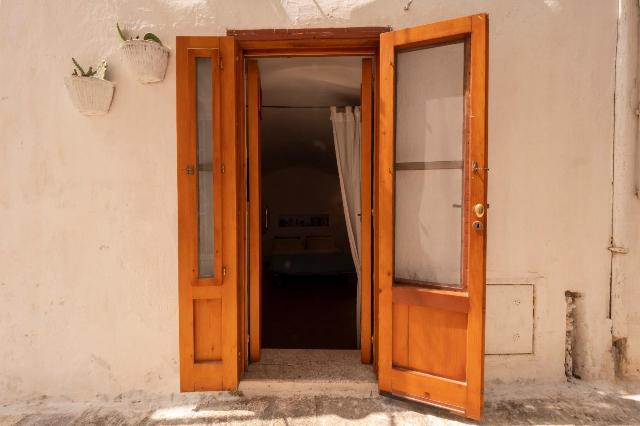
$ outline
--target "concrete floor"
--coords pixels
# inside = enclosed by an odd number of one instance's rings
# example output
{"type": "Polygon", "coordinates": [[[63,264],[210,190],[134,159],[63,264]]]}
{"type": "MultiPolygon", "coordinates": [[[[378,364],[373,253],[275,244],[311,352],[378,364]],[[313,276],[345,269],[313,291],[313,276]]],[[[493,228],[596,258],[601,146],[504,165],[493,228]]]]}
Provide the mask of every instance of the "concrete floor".
{"type": "MultiPolygon", "coordinates": [[[[260,363],[252,365],[236,393],[215,392],[154,395],[133,393],[110,400],[79,401],[57,400],[45,397],[24,402],[0,403],[0,425],[166,425],[219,424],[250,425],[339,425],[348,424],[375,425],[447,425],[476,424],[442,410],[380,396],[376,392],[375,379],[371,367],[360,364],[357,351],[327,351],[265,350],[260,363]]],[[[501,425],[557,425],[640,424],[640,383],[595,384],[577,381],[552,385],[487,385],[485,392],[485,410],[482,424],[501,425]]]]}
{"type": "MultiPolygon", "coordinates": [[[[475,424],[441,410],[378,396],[364,398],[323,395],[299,397],[249,397],[218,392],[171,395],[164,397],[145,395],[130,395],[107,401],[75,402],[44,399],[18,403],[0,405],[0,425],[181,425],[204,424],[265,425],[338,425],[350,424],[373,425],[448,425],[475,424]]],[[[630,394],[627,386],[596,386],[583,383],[569,383],[552,387],[528,386],[511,387],[501,386],[496,393],[488,395],[482,424],[499,425],[597,425],[640,424],[640,393],[630,394]],[[520,398],[518,394],[532,394],[534,398],[520,398]],[[505,399],[498,395],[503,392],[513,396],[505,399]]],[[[634,385],[639,392],[640,386],[634,385]]]]}

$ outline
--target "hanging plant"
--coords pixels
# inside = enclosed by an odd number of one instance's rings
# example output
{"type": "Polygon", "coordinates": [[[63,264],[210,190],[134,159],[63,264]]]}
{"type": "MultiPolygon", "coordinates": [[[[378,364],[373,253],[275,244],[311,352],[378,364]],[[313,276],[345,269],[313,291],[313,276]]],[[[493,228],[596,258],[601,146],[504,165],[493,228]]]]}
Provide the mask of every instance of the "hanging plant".
{"type": "Polygon", "coordinates": [[[108,112],[111,104],[115,87],[115,84],[105,79],[107,64],[104,59],[96,66],[95,70],[91,66],[86,70],[81,66],[75,58],[71,58],[75,67],[71,76],[65,77],[65,85],[69,95],[73,103],[80,112],[86,115],[102,115],[108,112]]]}
{"type": "Polygon", "coordinates": [[[161,40],[154,34],[149,32],[145,34],[141,40],[139,36],[127,38],[119,26],[119,24],[116,24],[117,31],[122,41],[120,48],[125,61],[130,69],[134,74],[139,82],[144,83],[148,83],[159,82],[163,80],[165,75],[170,51],[167,47],[163,46],[161,40]]]}

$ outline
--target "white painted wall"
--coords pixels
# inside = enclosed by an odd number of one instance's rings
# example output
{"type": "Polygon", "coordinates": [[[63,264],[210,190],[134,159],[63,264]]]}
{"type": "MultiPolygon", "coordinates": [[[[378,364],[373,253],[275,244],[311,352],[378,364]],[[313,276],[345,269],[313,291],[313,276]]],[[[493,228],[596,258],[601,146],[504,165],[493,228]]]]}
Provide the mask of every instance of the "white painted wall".
{"type": "MultiPolygon", "coordinates": [[[[115,21],[136,32],[154,31],[172,49],[177,35],[223,35],[227,28],[350,26],[390,25],[399,28],[480,12],[490,13],[490,76],[489,85],[490,189],[488,279],[490,283],[534,283],[536,303],[533,355],[487,356],[488,381],[563,381],[565,289],[583,292],[584,319],[579,331],[583,339],[585,377],[610,377],[613,371],[611,353],[611,320],[607,320],[609,303],[612,172],[617,2],[596,0],[447,0],[415,1],[407,12],[401,0],[157,0],[112,0],[94,3],[81,0],[2,0],[0,6],[0,242],[0,399],[12,399],[40,394],[88,397],[133,391],[166,392],[178,391],[176,157],[175,126],[175,64],[173,55],[163,84],[140,86],[127,72],[119,57],[115,21]],[[104,57],[110,62],[110,78],[118,85],[110,114],[89,119],[76,112],[66,96],[62,77],[71,72],[71,55],[87,65],[104,57]]],[[[636,325],[627,328],[638,366],[639,332],[636,325]]],[[[637,320],[639,313],[629,310],[628,318],[637,320]]]]}

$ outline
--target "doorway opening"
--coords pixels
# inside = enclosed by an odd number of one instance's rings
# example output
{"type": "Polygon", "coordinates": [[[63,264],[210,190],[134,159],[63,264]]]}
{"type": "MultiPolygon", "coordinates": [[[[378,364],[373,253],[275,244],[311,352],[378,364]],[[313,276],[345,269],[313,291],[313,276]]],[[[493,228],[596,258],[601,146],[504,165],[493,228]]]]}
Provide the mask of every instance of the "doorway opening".
{"type": "Polygon", "coordinates": [[[262,348],[282,349],[359,349],[359,330],[358,275],[356,271],[358,235],[350,235],[348,210],[342,189],[349,185],[360,184],[359,175],[356,182],[348,182],[344,171],[339,171],[330,106],[337,107],[336,114],[346,114],[346,108],[359,111],[362,57],[300,57],[296,58],[265,58],[257,60],[260,76],[262,96],[261,109],[261,184],[263,217],[262,242],[262,348]]]}

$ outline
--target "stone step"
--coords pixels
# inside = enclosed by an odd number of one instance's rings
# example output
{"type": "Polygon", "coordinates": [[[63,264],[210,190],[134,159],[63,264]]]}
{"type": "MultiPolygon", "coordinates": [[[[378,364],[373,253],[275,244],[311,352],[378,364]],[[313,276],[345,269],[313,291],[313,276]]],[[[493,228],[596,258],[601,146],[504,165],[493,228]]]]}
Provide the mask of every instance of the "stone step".
{"type": "Polygon", "coordinates": [[[356,350],[318,350],[296,349],[262,349],[260,362],[250,364],[239,385],[239,390],[245,396],[279,396],[284,397],[302,395],[306,396],[315,395],[328,395],[358,397],[372,397],[378,395],[377,380],[371,365],[360,363],[360,352],[356,350]]]}
{"type": "Polygon", "coordinates": [[[272,397],[323,396],[368,398],[378,396],[378,386],[376,382],[351,381],[293,380],[242,380],[239,386],[239,390],[243,396],[250,397],[270,396],[272,397]]]}

